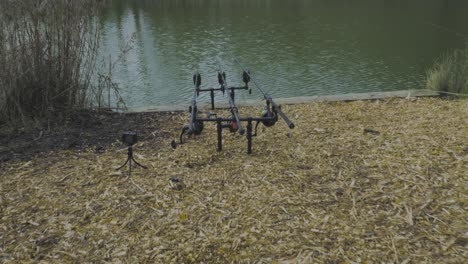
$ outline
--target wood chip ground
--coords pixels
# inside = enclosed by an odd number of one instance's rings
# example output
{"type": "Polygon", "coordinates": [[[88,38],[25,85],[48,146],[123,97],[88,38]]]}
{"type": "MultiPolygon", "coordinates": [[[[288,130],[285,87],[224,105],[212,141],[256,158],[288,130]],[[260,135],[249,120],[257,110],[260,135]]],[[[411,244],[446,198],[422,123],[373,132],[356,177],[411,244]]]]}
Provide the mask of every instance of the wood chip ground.
{"type": "MultiPolygon", "coordinates": [[[[246,155],[246,137],[224,131],[224,151],[216,152],[216,131],[213,124],[206,124],[204,134],[173,150],[168,140],[155,146],[149,137],[135,146],[136,159],[150,169],[135,168],[129,180],[125,171],[114,170],[126,159],[126,148],[117,141],[106,152],[60,150],[26,161],[9,161],[2,164],[0,174],[0,262],[9,263],[98,263],[102,262],[121,263],[464,263],[468,257],[468,101],[432,99],[389,99],[382,101],[367,101],[307,104],[283,106],[284,110],[296,124],[296,129],[290,131],[281,120],[274,128],[259,128],[259,135],[254,138],[253,155],[246,155]]],[[[173,123],[162,124],[160,131],[178,137],[179,129],[188,119],[188,113],[177,113],[172,116],[173,123]]],[[[241,108],[240,113],[257,115],[261,108],[241,108]]]]}

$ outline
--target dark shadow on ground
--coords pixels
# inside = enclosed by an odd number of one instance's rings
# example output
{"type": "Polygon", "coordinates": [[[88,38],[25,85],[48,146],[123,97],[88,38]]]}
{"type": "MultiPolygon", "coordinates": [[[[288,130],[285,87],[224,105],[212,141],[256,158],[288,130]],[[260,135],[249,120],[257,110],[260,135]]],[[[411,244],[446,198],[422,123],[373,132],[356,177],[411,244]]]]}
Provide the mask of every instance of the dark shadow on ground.
{"type": "Polygon", "coordinates": [[[161,131],[161,127],[168,127],[167,122],[171,122],[178,113],[168,112],[142,113],[134,113],[124,114],[111,112],[93,111],[81,111],[73,114],[68,118],[59,122],[55,122],[51,127],[47,125],[42,128],[31,129],[27,130],[22,129],[15,133],[8,131],[0,131],[0,162],[12,160],[27,160],[37,156],[46,155],[52,151],[63,150],[67,150],[78,151],[86,149],[90,149],[98,153],[103,152],[120,141],[122,133],[129,130],[138,132],[139,141],[147,141],[157,147],[162,144],[166,145],[170,143],[170,133],[161,131]]]}

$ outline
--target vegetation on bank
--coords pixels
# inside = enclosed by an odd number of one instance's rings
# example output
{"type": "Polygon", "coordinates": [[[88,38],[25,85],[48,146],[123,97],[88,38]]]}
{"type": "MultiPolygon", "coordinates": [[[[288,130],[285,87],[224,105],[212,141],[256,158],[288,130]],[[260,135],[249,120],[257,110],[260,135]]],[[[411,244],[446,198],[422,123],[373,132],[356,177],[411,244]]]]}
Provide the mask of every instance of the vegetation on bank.
{"type": "MultiPolygon", "coordinates": [[[[0,124],[27,120],[31,117],[38,118],[68,113],[72,110],[93,106],[110,107],[110,93],[117,92],[117,87],[112,81],[110,72],[113,65],[109,63],[109,71],[103,74],[98,73],[96,68],[100,34],[99,25],[96,16],[105,1],[94,0],[74,1],[58,0],[54,1],[48,0],[39,1],[33,0],[0,0],[0,124]]],[[[468,47],[464,50],[459,50],[441,57],[427,73],[427,88],[439,91],[453,93],[468,93],[468,47]]]]}
{"type": "Polygon", "coordinates": [[[464,50],[456,50],[451,53],[446,54],[439,58],[427,73],[426,88],[448,94],[468,94],[468,43],[467,46],[464,50]]]}
{"type": "Polygon", "coordinates": [[[0,0],[0,123],[23,122],[31,117],[38,118],[59,114],[63,115],[71,110],[88,107],[102,100],[102,81],[96,86],[96,64],[100,33],[96,15],[104,1],[89,0],[79,1],[68,1],[62,0],[54,1],[16,0],[18,1],[0,0]]]}

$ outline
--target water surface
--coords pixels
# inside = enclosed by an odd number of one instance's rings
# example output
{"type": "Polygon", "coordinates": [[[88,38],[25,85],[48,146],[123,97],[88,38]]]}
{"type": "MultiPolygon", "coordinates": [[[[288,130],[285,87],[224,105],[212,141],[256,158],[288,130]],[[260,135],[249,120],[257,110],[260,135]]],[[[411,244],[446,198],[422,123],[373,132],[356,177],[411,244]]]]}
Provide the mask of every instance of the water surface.
{"type": "MultiPolygon", "coordinates": [[[[424,86],[425,72],[437,57],[456,48],[463,48],[468,38],[468,0],[355,0],[184,0],[136,1],[114,0],[100,19],[103,29],[102,56],[116,60],[130,43],[134,47],[124,54],[115,65],[113,77],[120,87],[121,93],[129,107],[144,107],[189,104],[193,87],[191,79],[195,70],[201,71],[204,87],[217,86],[216,72],[219,67],[226,71],[228,83],[232,85],[241,84],[241,71],[234,63],[234,58],[239,58],[274,97],[286,97],[339,94],[343,93],[416,89],[424,86]]],[[[237,93],[240,100],[259,97],[258,92],[251,95],[237,93]]],[[[200,97],[201,102],[210,100],[207,94],[200,97]]]]}

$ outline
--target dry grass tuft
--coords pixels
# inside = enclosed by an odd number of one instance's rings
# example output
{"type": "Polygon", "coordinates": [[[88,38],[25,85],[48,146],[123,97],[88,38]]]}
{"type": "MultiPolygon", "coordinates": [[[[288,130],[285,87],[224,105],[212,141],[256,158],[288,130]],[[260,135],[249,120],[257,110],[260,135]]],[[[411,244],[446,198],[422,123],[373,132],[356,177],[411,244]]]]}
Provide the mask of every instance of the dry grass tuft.
{"type": "Polygon", "coordinates": [[[455,50],[453,53],[447,54],[438,59],[431,69],[427,71],[426,84],[426,88],[432,90],[441,92],[443,94],[468,94],[468,47],[463,50],[455,50]]]}
{"type": "MultiPolygon", "coordinates": [[[[467,211],[468,140],[467,101],[431,99],[406,100],[392,99],[384,101],[341,103],[318,103],[283,107],[297,125],[296,130],[288,130],[283,123],[261,132],[254,140],[254,155],[247,156],[245,137],[225,135],[224,152],[216,153],[215,128],[208,125],[204,134],[175,150],[166,145],[156,148],[149,141],[139,143],[136,150],[138,160],[148,166],[149,170],[135,169],[131,182],[125,178],[125,173],[112,170],[123,162],[126,152],[117,144],[115,150],[104,153],[63,151],[25,162],[10,162],[3,165],[0,184],[0,260],[4,262],[84,262],[187,263],[192,262],[227,263],[231,262],[288,263],[304,262],[321,263],[463,263],[468,256],[467,211]]],[[[186,113],[172,116],[177,124],[166,124],[160,129],[177,136],[179,126],[188,119],[186,113]]],[[[258,109],[244,108],[241,113],[256,113],[258,109]]]]}

